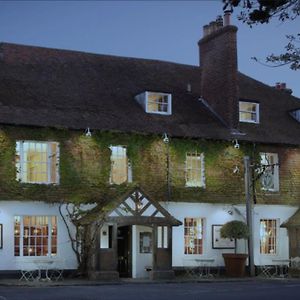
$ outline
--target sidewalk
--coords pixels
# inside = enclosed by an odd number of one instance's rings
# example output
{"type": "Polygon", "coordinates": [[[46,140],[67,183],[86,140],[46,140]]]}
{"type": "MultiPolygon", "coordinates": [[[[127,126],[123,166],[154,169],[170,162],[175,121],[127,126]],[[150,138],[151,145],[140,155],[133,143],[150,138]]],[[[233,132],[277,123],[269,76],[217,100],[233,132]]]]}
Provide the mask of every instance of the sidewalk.
{"type": "Polygon", "coordinates": [[[65,278],[65,279],[58,281],[21,281],[18,279],[0,279],[0,286],[12,286],[19,287],[17,286],[38,287],[46,287],[69,286],[85,286],[108,285],[135,284],[157,284],[166,283],[164,284],[173,283],[206,283],[229,282],[234,282],[257,281],[286,281],[299,282],[299,278],[273,278],[253,277],[231,278],[227,277],[209,278],[197,278],[177,277],[170,280],[158,280],[142,279],[122,278],[118,280],[114,281],[94,281],[86,279],[65,278]]]}

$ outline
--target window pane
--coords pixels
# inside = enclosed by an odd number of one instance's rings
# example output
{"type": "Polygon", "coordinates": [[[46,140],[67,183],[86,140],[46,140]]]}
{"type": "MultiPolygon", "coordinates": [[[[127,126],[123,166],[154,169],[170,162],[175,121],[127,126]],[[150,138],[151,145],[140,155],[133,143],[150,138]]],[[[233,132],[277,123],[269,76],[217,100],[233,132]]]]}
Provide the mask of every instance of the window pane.
{"type": "Polygon", "coordinates": [[[57,170],[58,166],[57,155],[57,143],[39,142],[34,142],[18,141],[16,144],[16,162],[17,174],[16,178],[22,182],[35,183],[57,183],[57,170]]]}
{"type": "Polygon", "coordinates": [[[57,252],[57,221],[55,216],[51,217],[45,216],[16,216],[15,219],[14,242],[15,244],[15,256],[46,256],[50,254],[50,253],[55,255],[57,252]],[[50,241],[51,249],[49,249],[49,239],[50,241]],[[22,252],[19,250],[22,246],[22,252]],[[50,232],[49,228],[52,228],[50,232]],[[21,231],[21,226],[23,227],[21,231]]]}
{"type": "Polygon", "coordinates": [[[123,183],[127,181],[128,173],[128,162],[126,152],[126,148],[121,146],[112,146],[110,147],[112,152],[111,157],[111,182],[116,184],[120,184],[123,183]]]}
{"type": "Polygon", "coordinates": [[[261,163],[261,167],[258,171],[260,174],[260,179],[262,188],[266,190],[277,191],[279,190],[279,172],[278,159],[278,155],[275,153],[260,153],[261,163]]]}
{"type": "Polygon", "coordinates": [[[186,158],[186,185],[189,186],[201,186],[203,185],[202,178],[202,154],[196,152],[194,153],[187,153],[186,158]]]}
{"type": "Polygon", "coordinates": [[[277,235],[277,231],[276,220],[272,219],[263,219],[261,220],[260,221],[260,253],[263,254],[276,254],[277,235]]]}
{"type": "Polygon", "coordinates": [[[242,121],[258,123],[258,108],[259,107],[257,103],[243,102],[239,102],[239,120],[242,121]]]}
{"type": "Polygon", "coordinates": [[[184,221],[184,240],[185,246],[184,253],[187,254],[202,254],[203,252],[203,219],[199,218],[185,218],[184,221]]]}
{"type": "Polygon", "coordinates": [[[148,105],[147,106],[147,110],[151,112],[162,112],[167,113],[168,111],[169,100],[168,99],[168,95],[165,95],[157,93],[148,93],[148,97],[147,101],[148,105]]]}

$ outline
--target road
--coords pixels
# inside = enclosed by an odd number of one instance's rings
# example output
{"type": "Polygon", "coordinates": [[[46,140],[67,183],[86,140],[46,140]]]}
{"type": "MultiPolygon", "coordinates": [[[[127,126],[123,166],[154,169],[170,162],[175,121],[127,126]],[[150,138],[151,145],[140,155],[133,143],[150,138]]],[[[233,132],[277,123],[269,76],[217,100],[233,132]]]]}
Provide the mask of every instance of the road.
{"type": "Polygon", "coordinates": [[[49,287],[40,288],[36,287],[0,287],[0,300],[58,300],[62,299],[67,300],[123,300],[164,300],[168,299],[177,300],[214,300],[218,299],[227,300],[263,300],[270,299],[275,300],[290,299],[300,299],[300,281],[260,281],[254,282],[242,282],[186,283],[178,283],[126,284],[91,286],[71,286],[49,287]]]}

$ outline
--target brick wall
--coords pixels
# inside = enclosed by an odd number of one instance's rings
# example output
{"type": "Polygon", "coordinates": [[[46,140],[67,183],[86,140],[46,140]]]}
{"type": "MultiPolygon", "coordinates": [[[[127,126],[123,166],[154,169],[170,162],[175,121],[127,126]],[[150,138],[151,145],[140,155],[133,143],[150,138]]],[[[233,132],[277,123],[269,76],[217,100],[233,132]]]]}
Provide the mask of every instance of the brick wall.
{"type": "Polygon", "coordinates": [[[238,98],[237,75],[237,46],[236,37],[237,27],[233,26],[226,26],[220,28],[201,39],[198,44],[200,53],[200,64],[202,72],[201,86],[202,96],[224,120],[230,128],[237,128],[238,124],[238,98]]]}

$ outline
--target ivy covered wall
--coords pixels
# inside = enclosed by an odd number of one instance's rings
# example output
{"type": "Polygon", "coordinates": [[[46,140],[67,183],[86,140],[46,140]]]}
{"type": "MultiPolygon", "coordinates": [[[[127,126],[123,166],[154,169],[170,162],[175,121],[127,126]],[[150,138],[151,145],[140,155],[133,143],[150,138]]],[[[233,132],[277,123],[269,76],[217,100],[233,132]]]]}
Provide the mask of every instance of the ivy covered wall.
{"type": "Polygon", "coordinates": [[[276,193],[263,192],[259,185],[259,181],[256,182],[256,203],[298,204],[300,199],[300,151],[296,148],[273,146],[256,146],[251,143],[242,143],[239,149],[235,149],[231,141],[216,141],[170,138],[169,145],[163,142],[162,136],[153,135],[130,134],[107,132],[93,132],[92,137],[86,137],[82,132],[59,129],[4,126],[0,127],[0,200],[41,200],[50,202],[67,201],[79,203],[84,202],[106,202],[117,199],[135,186],[139,186],[149,195],[159,201],[183,201],[221,203],[244,203],[244,182],[243,157],[248,154],[257,161],[259,151],[279,152],[280,170],[280,191],[276,193]],[[60,185],[26,184],[16,181],[15,152],[15,140],[56,141],[60,146],[60,162],[59,167],[60,185]],[[110,145],[125,145],[132,168],[133,182],[129,184],[115,185],[109,184],[110,170],[110,145]],[[205,170],[205,188],[185,187],[185,164],[186,152],[204,152],[205,170]],[[237,167],[239,172],[232,172],[237,167]]]}

